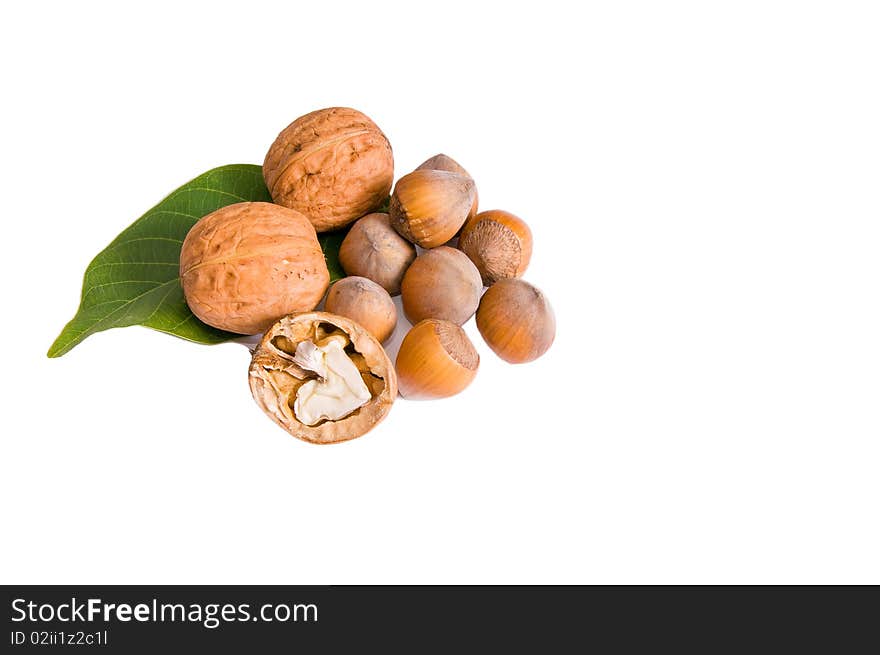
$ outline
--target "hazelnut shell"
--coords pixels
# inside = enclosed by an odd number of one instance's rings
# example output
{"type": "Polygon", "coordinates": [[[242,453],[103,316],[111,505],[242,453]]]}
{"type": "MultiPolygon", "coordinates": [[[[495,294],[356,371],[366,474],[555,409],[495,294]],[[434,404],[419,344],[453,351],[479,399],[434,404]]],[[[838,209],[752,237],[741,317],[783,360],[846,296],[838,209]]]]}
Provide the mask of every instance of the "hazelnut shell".
{"type": "Polygon", "coordinates": [[[378,341],[383,342],[389,338],[396,327],[397,317],[396,307],[389,293],[379,285],[365,277],[351,276],[339,280],[331,286],[325,301],[325,311],[349,318],[368,330],[378,341]]]}
{"type": "Polygon", "coordinates": [[[371,213],[355,222],[345,237],[339,249],[339,260],[347,275],[365,277],[379,284],[391,295],[400,294],[400,285],[405,272],[416,256],[415,246],[401,236],[391,227],[387,213],[371,213]]]}
{"type": "Polygon", "coordinates": [[[458,246],[474,263],[480,272],[483,283],[489,286],[501,279],[522,276],[529,264],[532,252],[532,236],[529,227],[523,220],[511,213],[500,210],[489,210],[480,213],[466,222],[460,233],[458,246]]]}
{"type": "Polygon", "coordinates": [[[479,365],[479,355],[462,327],[448,321],[427,319],[416,324],[403,339],[396,361],[400,393],[404,398],[416,400],[444,398],[459,393],[473,381],[479,365]]]}
{"type": "Polygon", "coordinates": [[[554,342],[556,325],[553,311],[545,295],[534,286],[518,278],[508,278],[499,281],[490,287],[483,296],[476,314],[476,324],[487,345],[500,357],[510,363],[525,363],[536,359],[545,353],[554,342]]]}
{"type": "Polygon", "coordinates": [[[478,270],[466,255],[457,249],[447,246],[441,246],[422,253],[410,266],[404,276],[401,287],[401,296],[404,313],[413,324],[427,318],[443,319],[461,325],[473,315],[479,303],[483,287],[478,270]]]}
{"type": "MultiPolygon", "coordinates": [[[[456,160],[446,155],[441,153],[430,158],[418,166],[416,170],[421,170],[425,169],[446,171],[460,174],[473,179],[466,169],[459,164],[456,160]]],[[[474,201],[467,217],[470,218],[477,214],[478,210],[478,193],[475,186],[474,195],[474,201]]]]}
{"type": "Polygon", "coordinates": [[[373,121],[357,110],[341,107],[333,107],[312,112],[297,119],[280,133],[268,151],[263,164],[264,178],[274,202],[295,209],[306,215],[318,232],[340,228],[381,206],[387,198],[393,182],[393,153],[387,138],[373,121]]]}
{"type": "Polygon", "coordinates": [[[317,235],[308,220],[297,211],[270,203],[252,202],[228,205],[200,219],[187,234],[181,248],[180,269],[181,284],[188,306],[201,321],[220,329],[241,334],[260,334],[281,316],[293,312],[311,310],[319,303],[329,283],[330,277],[317,235]]]}
{"type": "Polygon", "coordinates": [[[349,319],[326,312],[308,312],[283,317],[268,329],[254,352],[249,371],[249,385],[255,401],[274,422],[294,436],[305,441],[320,444],[336,443],[360,437],[381,422],[389,412],[398,392],[396,371],[380,343],[365,329],[349,319]],[[306,339],[313,341],[336,330],[343,331],[350,341],[352,347],[361,357],[359,369],[372,394],[371,400],[346,417],[336,421],[325,421],[315,426],[307,426],[298,421],[292,408],[297,389],[304,381],[296,376],[302,373],[291,357],[297,344],[306,339]]]}
{"type": "Polygon", "coordinates": [[[444,171],[424,169],[414,171],[398,180],[391,197],[389,212],[391,225],[406,239],[423,248],[432,248],[442,245],[452,239],[467,219],[476,194],[475,185],[471,178],[455,173],[444,171]]]}

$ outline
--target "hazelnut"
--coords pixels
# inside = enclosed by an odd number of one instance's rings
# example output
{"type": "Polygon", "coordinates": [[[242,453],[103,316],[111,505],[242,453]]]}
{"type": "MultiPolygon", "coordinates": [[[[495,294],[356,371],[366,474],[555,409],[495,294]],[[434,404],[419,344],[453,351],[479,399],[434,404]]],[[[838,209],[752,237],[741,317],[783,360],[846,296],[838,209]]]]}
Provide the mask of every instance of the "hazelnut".
{"type": "Polygon", "coordinates": [[[387,198],[393,182],[393,158],[391,146],[379,127],[363,113],[350,108],[335,107],[312,112],[297,119],[280,133],[266,155],[263,166],[264,179],[275,203],[295,209],[306,215],[318,232],[340,228],[381,206],[387,198]]]}
{"type": "Polygon", "coordinates": [[[249,371],[249,384],[254,399],[264,412],[280,426],[299,439],[320,444],[341,442],[361,436],[378,424],[388,413],[397,395],[397,377],[390,360],[378,341],[362,327],[347,318],[324,312],[308,312],[283,317],[269,328],[254,352],[249,371]]]}
{"type": "Polygon", "coordinates": [[[397,310],[388,292],[376,283],[364,277],[351,276],[339,280],[331,286],[325,302],[325,311],[351,319],[366,329],[380,342],[387,340],[393,332],[397,321],[397,310]]]}
{"type": "Polygon", "coordinates": [[[547,299],[541,291],[532,285],[518,278],[507,278],[499,281],[490,287],[483,296],[476,314],[476,324],[485,341],[498,356],[510,363],[524,363],[536,359],[545,353],[552,344],[555,336],[555,319],[553,311],[547,299]]]}
{"type": "Polygon", "coordinates": [[[400,394],[407,399],[431,399],[448,397],[457,394],[468,386],[475,377],[479,363],[479,354],[461,327],[448,321],[433,319],[426,319],[416,324],[403,339],[396,361],[400,394]]]}
{"type": "Polygon", "coordinates": [[[408,240],[424,248],[433,248],[441,245],[452,239],[466,220],[475,198],[476,191],[473,179],[456,173],[445,171],[423,169],[414,171],[398,180],[391,197],[389,209],[390,221],[395,230],[408,240]]]}
{"type": "Polygon", "coordinates": [[[346,274],[365,277],[379,284],[390,294],[395,295],[400,293],[400,286],[404,273],[416,256],[416,249],[411,243],[399,235],[390,225],[388,214],[382,213],[371,213],[355,222],[343,240],[339,250],[339,260],[346,274]]]}
{"type": "Polygon", "coordinates": [[[254,334],[262,332],[281,316],[293,312],[311,310],[319,303],[329,283],[330,275],[315,230],[306,218],[295,210],[264,202],[246,202],[226,206],[200,219],[187,234],[181,248],[180,275],[184,296],[191,311],[203,322],[220,329],[241,334],[254,334]]]}
{"type": "Polygon", "coordinates": [[[530,260],[532,249],[532,236],[529,227],[523,220],[508,212],[500,210],[488,210],[480,213],[466,222],[460,234],[458,246],[474,263],[480,272],[484,284],[488,287],[502,278],[519,277],[525,272],[530,260]]]}
{"type": "Polygon", "coordinates": [[[461,325],[473,315],[480,301],[480,296],[483,288],[477,268],[463,252],[447,246],[442,246],[424,252],[414,261],[405,274],[401,286],[403,311],[413,325],[425,318],[443,319],[461,325]]]}
{"type": "MultiPolygon", "coordinates": [[[[416,170],[420,170],[425,169],[446,171],[460,174],[473,179],[471,175],[456,161],[450,157],[444,154],[439,154],[430,158],[418,166],[416,170]]],[[[475,186],[474,201],[468,215],[469,219],[478,213],[478,194],[475,186]]]]}

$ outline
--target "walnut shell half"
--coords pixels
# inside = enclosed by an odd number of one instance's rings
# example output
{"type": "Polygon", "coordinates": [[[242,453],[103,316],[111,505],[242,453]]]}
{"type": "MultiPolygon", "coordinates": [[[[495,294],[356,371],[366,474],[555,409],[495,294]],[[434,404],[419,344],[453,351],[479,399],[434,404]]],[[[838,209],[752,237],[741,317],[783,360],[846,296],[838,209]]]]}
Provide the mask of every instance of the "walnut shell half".
{"type": "Polygon", "coordinates": [[[307,312],[283,317],[269,328],[254,352],[249,371],[249,384],[254,399],[268,416],[295,437],[312,443],[323,444],[342,442],[362,436],[385,418],[398,394],[397,376],[393,365],[379,342],[361,326],[346,318],[325,312],[307,312]],[[323,420],[311,426],[300,421],[294,408],[298,390],[309,381],[316,379],[316,374],[302,367],[294,358],[298,345],[307,340],[319,346],[334,340],[345,339],[345,353],[356,367],[370,394],[370,400],[339,420],[323,420]]]}
{"type": "Polygon", "coordinates": [[[308,217],[318,233],[340,228],[380,207],[387,198],[393,182],[393,156],[391,146],[383,133],[371,119],[357,110],[341,107],[333,107],[312,112],[297,119],[280,133],[268,151],[263,164],[264,179],[275,203],[298,210],[308,217]]]}

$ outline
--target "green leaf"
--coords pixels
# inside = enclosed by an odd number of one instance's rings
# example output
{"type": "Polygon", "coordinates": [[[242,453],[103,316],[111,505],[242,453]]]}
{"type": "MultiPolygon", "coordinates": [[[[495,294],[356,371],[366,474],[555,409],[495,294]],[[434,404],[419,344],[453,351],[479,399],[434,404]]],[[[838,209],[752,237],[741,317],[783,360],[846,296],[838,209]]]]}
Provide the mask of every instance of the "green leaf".
{"type": "Polygon", "coordinates": [[[318,235],[330,275],[330,279],[331,283],[346,276],[339,260],[339,250],[342,242],[348,231],[348,227],[343,229],[324,233],[318,235]]]}
{"type": "MultiPolygon", "coordinates": [[[[192,225],[203,216],[224,206],[243,201],[271,201],[263,179],[260,165],[238,164],[220,167],[207,172],[176,190],[127,228],[106,248],[93,259],[86,270],[79,309],[49,349],[48,357],[60,357],[93,333],[117,327],[141,325],[199,343],[215,344],[242,336],[215,329],[199,321],[186,306],[179,278],[179,259],[182,242],[192,225]]],[[[335,232],[320,236],[332,281],[344,275],[338,261],[338,248],[345,233],[335,232]]]]}

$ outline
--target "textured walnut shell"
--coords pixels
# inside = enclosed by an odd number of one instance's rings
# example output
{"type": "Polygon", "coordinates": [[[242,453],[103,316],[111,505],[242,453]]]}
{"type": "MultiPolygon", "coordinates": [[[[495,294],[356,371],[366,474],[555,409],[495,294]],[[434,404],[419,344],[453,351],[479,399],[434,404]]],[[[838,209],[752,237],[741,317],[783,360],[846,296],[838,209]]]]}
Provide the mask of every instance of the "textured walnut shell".
{"type": "Polygon", "coordinates": [[[489,210],[480,213],[466,222],[460,233],[458,246],[474,263],[478,269],[485,285],[489,286],[501,279],[522,276],[529,264],[532,252],[532,236],[529,227],[523,220],[511,213],[500,210],[489,210]]]}
{"type": "MultiPolygon", "coordinates": [[[[459,164],[456,160],[446,155],[441,153],[430,158],[418,166],[415,170],[421,170],[425,169],[446,171],[460,174],[473,179],[466,169],[459,164]]],[[[475,186],[474,193],[474,200],[467,218],[471,218],[478,213],[478,193],[475,186]]]]}
{"type": "Polygon", "coordinates": [[[386,137],[374,122],[361,112],[350,108],[335,107],[312,112],[297,119],[280,133],[268,151],[263,164],[263,176],[275,203],[298,210],[308,218],[318,232],[340,228],[381,206],[387,198],[393,182],[393,157],[391,147],[386,137]]]}
{"type": "Polygon", "coordinates": [[[181,248],[180,269],[181,283],[188,306],[201,321],[220,329],[241,334],[260,334],[281,316],[294,312],[311,310],[319,303],[329,284],[330,277],[316,233],[307,219],[299,212],[270,203],[253,202],[229,205],[203,217],[189,231],[181,248]]]}
{"type": "Polygon", "coordinates": [[[391,197],[389,208],[390,223],[399,234],[422,248],[433,248],[444,244],[454,237],[467,219],[475,197],[476,190],[472,179],[459,174],[441,170],[421,169],[412,172],[398,180],[391,197]]]}
{"type": "Polygon", "coordinates": [[[254,352],[249,371],[249,385],[255,401],[271,419],[295,437],[312,443],[323,444],[342,442],[362,436],[383,420],[390,410],[398,392],[396,371],[380,343],[363,328],[349,319],[325,312],[308,312],[283,317],[268,329],[254,352]],[[293,361],[291,356],[299,342],[310,339],[317,344],[328,336],[342,331],[352,343],[346,350],[360,370],[362,378],[371,392],[372,399],[349,415],[337,421],[325,421],[314,426],[307,426],[298,421],[292,408],[297,389],[306,381],[306,374],[293,361]]]}

